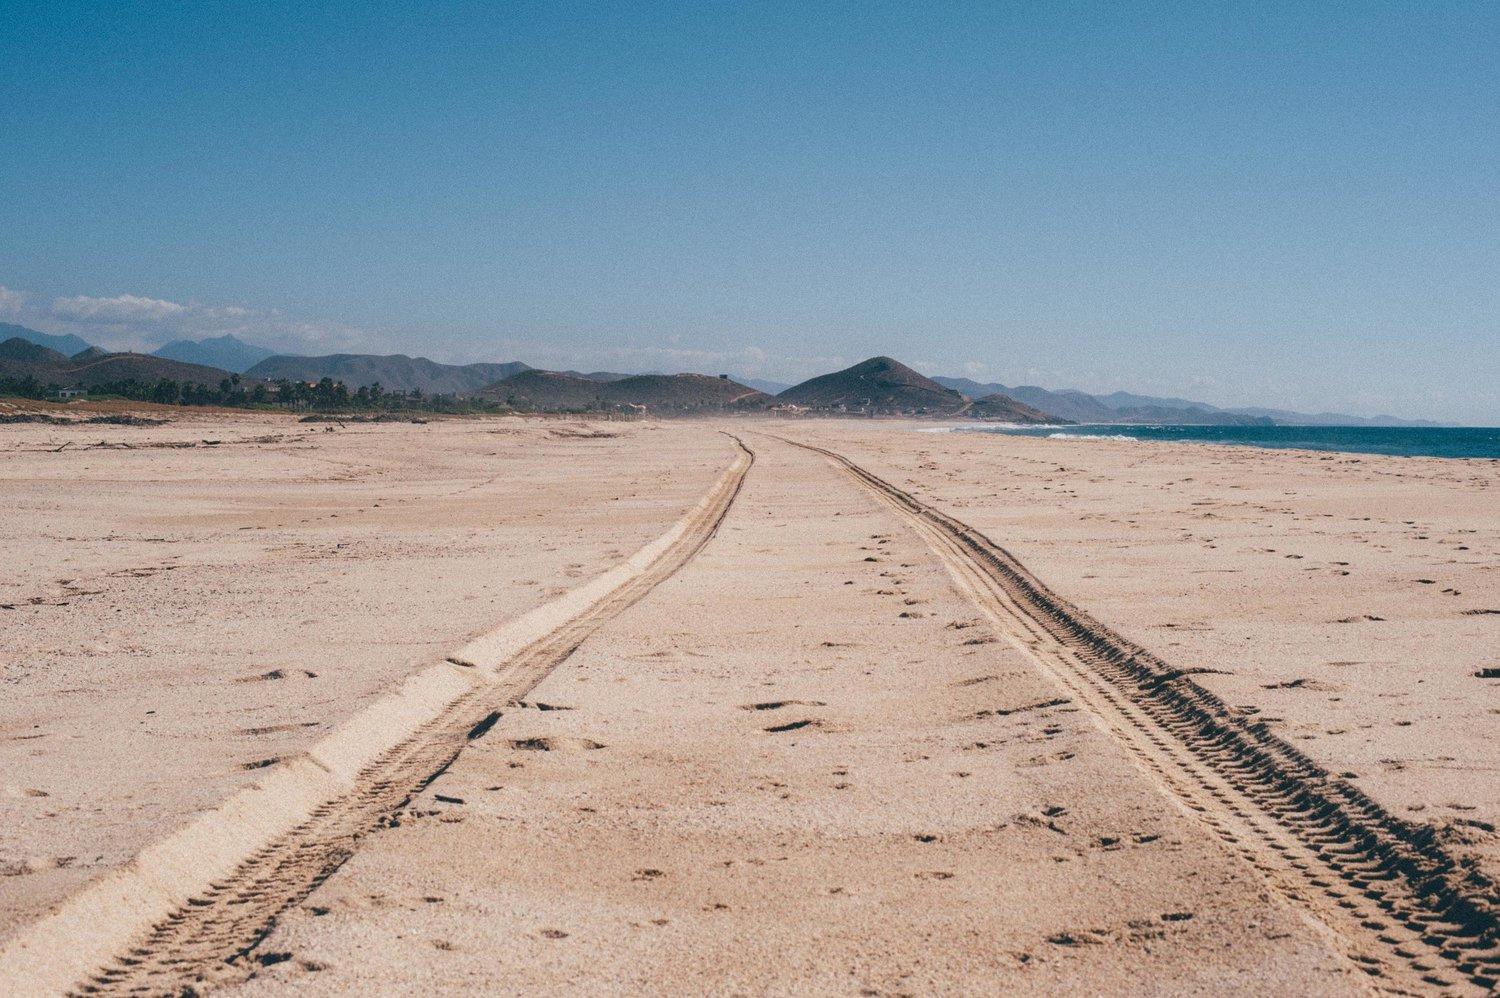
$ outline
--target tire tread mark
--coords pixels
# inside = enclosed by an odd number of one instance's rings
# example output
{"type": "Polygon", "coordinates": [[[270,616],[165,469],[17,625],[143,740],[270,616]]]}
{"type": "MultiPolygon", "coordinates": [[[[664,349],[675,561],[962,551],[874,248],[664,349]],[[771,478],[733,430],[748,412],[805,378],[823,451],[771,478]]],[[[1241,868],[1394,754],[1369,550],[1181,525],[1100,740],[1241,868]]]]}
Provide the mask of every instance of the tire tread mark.
{"type": "Polygon", "coordinates": [[[534,642],[511,660],[496,681],[459,697],[436,719],[363,768],[349,792],[316,808],[308,819],[246,860],[232,875],[220,881],[157,924],[147,936],[72,990],[76,994],[194,994],[247,978],[256,968],[255,950],[276,927],[279,915],[307,897],[353,856],[364,836],[399,823],[398,812],[453,763],[473,730],[500,707],[523,698],[600,626],[629,608],[687,564],[715,536],[739,494],[755,456],[739,437],[728,433],[744,464],[713,501],[697,513],[685,534],[642,574],[627,582],[589,610],[534,642]]]}
{"type": "Polygon", "coordinates": [[[1432,828],[1404,821],[1279,737],[1262,721],[1248,721],[1212,692],[1049,589],[1014,556],[975,529],[921,501],[831,450],[779,437],[786,443],[821,454],[911,521],[986,610],[1012,632],[1010,636],[1089,706],[1102,726],[1126,745],[1166,788],[1303,908],[1307,908],[1348,944],[1354,965],[1380,977],[1392,962],[1406,967],[1423,986],[1461,986],[1488,993],[1500,979],[1500,896],[1495,883],[1471,861],[1457,859],[1444,849],[1432,828]],[[1243,844],[1247,836],[1261,842],[1259,850],[1243,844]]]}

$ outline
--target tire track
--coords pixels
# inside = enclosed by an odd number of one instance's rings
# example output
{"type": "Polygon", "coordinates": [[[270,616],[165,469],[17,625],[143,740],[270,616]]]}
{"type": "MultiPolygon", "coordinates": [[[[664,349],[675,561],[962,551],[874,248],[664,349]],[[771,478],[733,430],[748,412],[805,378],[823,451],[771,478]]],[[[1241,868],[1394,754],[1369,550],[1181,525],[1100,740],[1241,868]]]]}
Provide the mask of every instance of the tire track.
{"type": "Polygon", "coordinates": [[[1097,724],[1118,740],[1176,801],[1255,867],[1278,892],[1322,923],[1334,944],[1380,988],[1492,992],[1500,975],[1500,891],[1478,868],[1447,853],[1430,828],[1403,821],[1275,735],[1263,722],[1251,720],[1176,669],[1052,592],[1008,552],[963,523],[927,505],[831,450],[784,440],[823,455],[901,516],[934,550],[958,582],[1007,637],[1089,710],[1097,724]]]}
{"type": "MultiPolygon", "coordinates": [[[[231,874],[206,885],[132,941],[70,984],[49,984],[43,972],[24,963],[57,948],[58,939],[0,954],[0,991],[23,994],[55,993],[60,987],[74,994],[192,994],[245,978],[261,961],[274,962],[277,957],[257,955],[256,947],[274,928],[279,914],[307,897],[353,855],[362,837],[382,827],[395,827],[399,810],[451,764],[466,742],[490,729],[506,706],[520,700],[604,623],[623,612],[688,563],[715,534],[732,505],[755,458],[752,451],[731,434],[738,453],[734,464],[680,525],[678,535],[641,571],[577,614],[509,655],[489,676],[477,656],[454,657],[441,669],[462,673],[472,685],[425,724],[359,769],[346,791],[312,807],[304,820],[251,853],[231,874]]],[[[148,875],[142,894],[160,887],[148,875]]],[[[485,638],[468,647],[484,649],[485,638]]]]}

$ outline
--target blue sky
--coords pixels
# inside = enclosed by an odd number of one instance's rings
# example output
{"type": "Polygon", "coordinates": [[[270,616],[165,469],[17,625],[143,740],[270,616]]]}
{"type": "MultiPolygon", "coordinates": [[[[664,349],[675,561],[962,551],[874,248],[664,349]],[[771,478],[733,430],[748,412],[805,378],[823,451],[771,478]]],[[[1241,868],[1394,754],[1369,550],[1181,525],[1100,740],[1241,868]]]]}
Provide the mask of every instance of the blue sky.
{"type": "Polygon", "coordinates": [[[1500,423],[1500,5],[1489,3],[620,4],[256,5],[0,3],[0,317],[121,347],[233,331],[282,349],[406,351],[445,360],[513,359],[554,366],[722,370],[789,381],[884,352],[926,370],[1012,383],[1181,395],[1215,401],[1500,423]]]}

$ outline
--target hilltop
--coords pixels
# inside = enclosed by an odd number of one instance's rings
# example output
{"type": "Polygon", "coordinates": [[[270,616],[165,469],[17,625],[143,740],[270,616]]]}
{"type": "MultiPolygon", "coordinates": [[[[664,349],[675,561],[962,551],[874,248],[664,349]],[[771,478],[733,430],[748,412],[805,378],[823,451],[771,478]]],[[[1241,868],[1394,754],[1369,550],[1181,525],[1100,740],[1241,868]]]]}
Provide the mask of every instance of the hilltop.
{"type": "Polygon", "coordinates": [[[943,386],[890,357],[878,356],[837,372],[811,378],[776,395],[776,402],[820,410],[875,415],[942,416],[956,414],[969,404],[961,392],[943,386]]]}
{"type": "Polygon", "coordinates": [[[0,341],[18,338],[34,344],[46,347],[66,357],[71,356],[89,348],[90,344],[74,334],[56,335],[44,333],[21,325],[0,322],[0,341]]]}
{"type": "Polygon", "coordinates": [[[70,358],[55,350],[20,337],[12,337],[0,343],[0,374],[14,371],[19,372],[22,366],[44,368],[66,364],[70,358]]]}
{"type": "Polygon", "coordinates": [[[261,361],[275,355],[275,351],[243,341],[229,333],[223,336],[196,341],[188,340],[179,340],[167,343],[152,352],[154,356],[223,369],[238,373],[243,373],[261,361]]]}

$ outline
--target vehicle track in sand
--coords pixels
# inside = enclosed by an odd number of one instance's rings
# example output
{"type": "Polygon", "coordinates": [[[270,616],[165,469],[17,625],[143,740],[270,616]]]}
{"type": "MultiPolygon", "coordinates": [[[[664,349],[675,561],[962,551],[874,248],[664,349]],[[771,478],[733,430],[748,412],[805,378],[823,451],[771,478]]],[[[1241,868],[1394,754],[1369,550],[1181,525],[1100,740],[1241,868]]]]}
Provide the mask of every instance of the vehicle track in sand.
{"type": "MultiPolygon", "coordinates": [[[[185,902],[135,936],[127,947],[103,954],[79,977],[67,969],[80,963],[79,953],[102,946],[97,938],[83,938],[107,915],[86,909],[72,917],[44,917],[30,940],[0,955],[0,980],[9,994],[191,994],[248,977],[261,960],[254,951],[286,909],[302,901],[354,854],[361,837],[394,822],[400,809],[451,764],[466,742],[486,732],[506,707],[523,698],[601,625],[620,614],[686,565],[715,534],[735,500],[754,460],[753,451],[731,434],[737,453],[735,462],[698,505],[677,526],[678,535],[640,571],[579,612],[518,650],[492,671],[455,655],[442,669],[461,672],[472,686],[412,733],[361,767],[345,791],[310,808],[304,820],[247,855],[233,872],[194,891],[185,902]]],[[[145,868],[139,859],[133,872],[146,907],[179,870],[145,868]]],[[[253,824],[258,816],[249,808],[227,815],[230,821],[253,824]]]]}
{"type": "Polygon", "coordinates": [[[1390,815],[1373,800],[1189,678],[1193,670],[1176,669],[1052,592],[1011,554],[974,529],[924,503],[835,452],[784,438],[777,439],[823,455],[892,509],[924,539],[991,622],[1090,713],[1099,726],[1119,741],[1164,791],[1265,876],[1272,888],[1327,928],[1332,942],[1381,989],[1492,992],[1500,975],[1500,896],[1494,882],[1472,865],[1450,856],[1431,830],[1390,815]]]}

